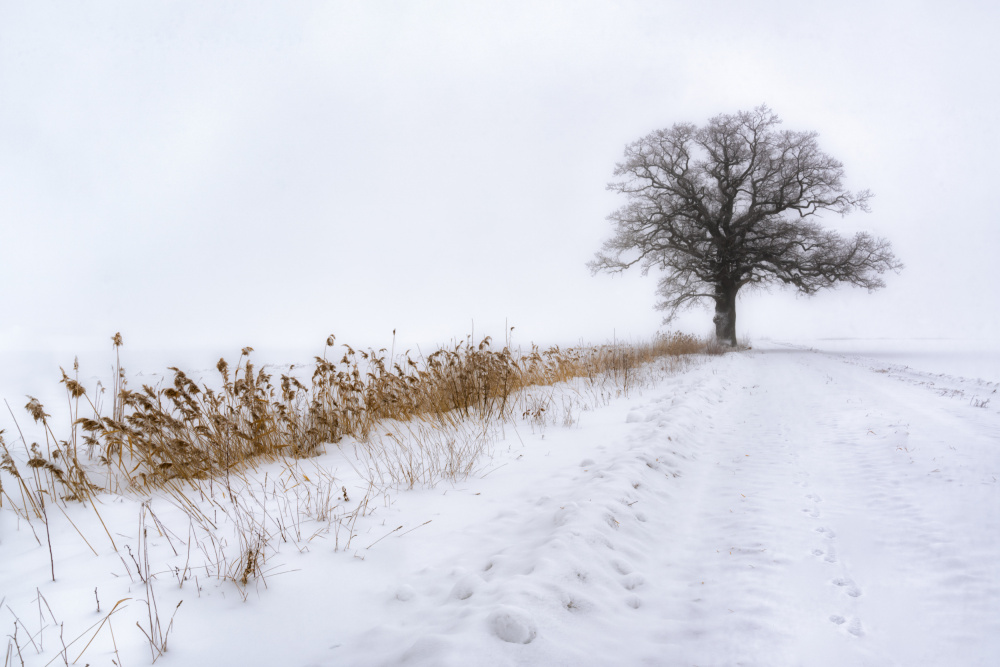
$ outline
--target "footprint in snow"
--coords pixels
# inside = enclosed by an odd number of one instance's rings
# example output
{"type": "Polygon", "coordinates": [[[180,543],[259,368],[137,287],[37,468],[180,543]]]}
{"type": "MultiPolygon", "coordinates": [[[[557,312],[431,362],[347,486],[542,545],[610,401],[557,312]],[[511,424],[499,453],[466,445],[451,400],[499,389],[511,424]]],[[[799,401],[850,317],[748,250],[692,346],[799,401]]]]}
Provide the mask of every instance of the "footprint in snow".
{"type": "Polygon", "coordinates": [[[809,516],[813,518],[817,518],[821,515],[819,511],[814,508],[805,508],[801,510],[801,511],[809,516]]]}
{"type": "Polygon", "coordinates": [[[839,578],[832,581],[833,584],[844,589],[847,594],[851,597],[859,597],[863,594],[860,589],[849,579],[839,578]]]}
{"type": "Polygon", "coordinates": [[[626,561],[617,559],[612,561],[612,565],[616,571],[623,575],[627,575],[632,573],[635,569],[626,561]]]}
{"type": "Polygon", "coordinates": [[[822,501],[821,497],[816,494],[814,494],[810,493],[805,496],[805,498],[817,503],[822,501]]]}
{"type": "Polygon", "coordinates": [[[835,532],[825,527],[820,527],[815,529],[815,531],[824,534],[827,539],[832,539],[836,537],[835,532]]]}
{"type": "Polygon", "coordinates": [[[488,580],[490,578],[495,574],[495,569],[498,565],[502,565],[507,558],[507,557],[500,554],[496,554],[490,559],[482,569],[483,577],[488,580]]]}
{"type": "Polygon", "coordinates": [[[490,614],[488,621],[489,626],[494,635],[505,642],[525,644],[531,643],[537,636],[537,628],[533,618],[525,611],[519,608],[510,606],[502,606],[490,614]]]}
{"type": "Polygon", "coordinates": [[[481,582],[480,578],[470,574],[462,577],[454,586],[449,596],[459,600],[465,600],[471,597],[475,592],[481,582]]]}

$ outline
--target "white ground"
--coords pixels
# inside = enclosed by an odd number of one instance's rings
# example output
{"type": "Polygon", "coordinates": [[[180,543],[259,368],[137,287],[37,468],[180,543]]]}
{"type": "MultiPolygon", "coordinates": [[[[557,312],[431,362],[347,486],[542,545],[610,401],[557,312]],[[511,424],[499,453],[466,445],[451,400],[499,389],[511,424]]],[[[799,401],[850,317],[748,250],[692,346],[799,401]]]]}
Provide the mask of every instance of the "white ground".
{"type": "MultiPolygon", "coordinates": [[[[181,582],[172,569],[205,560],[183,514],[160,496],[150,505],[173,535],[169,540],[148,529],[154,593],[164,623],[180,600],[163,665],[880,665],[1000,665],[1000,398],[997,384],[924,371],[865,354],[767,342],[749,351],[711,359],[630,397],[585,412],[577,401],[573,427],[552,424],[541,430],[523,422],[496,446],[489,474],[459,484],[369,497],[369,512],[357,520],[349,550],[346,527],[308,540],[319,524],[306,520],[299,545],[273,540],[269,576],[243,600],[233,583],[205,577],[181,582]]],[[[112,620],[118,654],[105,626],[78,664],[149,664],[151,652],[135,622],[146,624],[148,595],[125,548],[138,552],[138,502],[108,502],[101,508],[123,558],[82,507],[69,512],[100,556],[95,556],[61,515],[50,518],[57,582],[52,583],[44,527],[39,540],[7,510],[0,511],[0,629],[13,636],[17,614],[19,645],[26,664],[61,664],[58,619],[66,642],[84,634],[66,653],[72,662],[116,600],[129,598],[112,620]],[[50,608],[38,611],[38,590],[50,608]]],[[[313,463],[335,467],[350,495],[335,512],[355,508],[365,492],[344,456],[334,452],[313,463]]]]}

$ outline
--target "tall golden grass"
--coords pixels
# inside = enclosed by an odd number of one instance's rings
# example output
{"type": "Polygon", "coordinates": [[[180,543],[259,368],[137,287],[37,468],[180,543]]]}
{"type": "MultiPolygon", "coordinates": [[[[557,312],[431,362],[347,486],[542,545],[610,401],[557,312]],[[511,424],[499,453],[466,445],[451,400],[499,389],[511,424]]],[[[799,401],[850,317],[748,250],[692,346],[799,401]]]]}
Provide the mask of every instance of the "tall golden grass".
{"type": "Polygon", "coordinates": [[[216,477],[283,457],[308,457],[321,452],[324,445],[350,437],[365,442],[381,422],[406,423],[419,417],[454,424],[471,420],[481,424],[510,420],[517,410],[515,397],[527,387],[551,385],[576,378],[607,378],[626,389],[637,368],[661,358],[702,352],[705,344],[691,336],[676,333],[643,343],[540,349],[534,346],[525,354],[506,345],[497,350],[488,336],[475,344],[470,337],[415,360],[408,352],[393,359],[384,349],[357,349],[345,344],[339,361],[326,358],[337,344],[333,335],[326,340],[326,353],[315,358],[307,378],[293,370],[276,378],[264,367],[255,367],[250,346],[243,349],[235,364],[217,361],[218,383],[196,382],[180,368],[171,367],[172,379],[166,385],[131,388],[120,362],[121,334],[112,337],[116,356],[110,408],[105,415],[77,378],[61,373],[71,408],[71,420],[65,438],[57,438],[44,407],[34,398],[24,407],[45,435],[45,448],[19,434],[27,455],[27,471],[20,470],[0,430],[0,469],[12,478],[13,490],[0,485],[0,504],[6,501],[37,517],[44,511],[33,489],[45,489],[51,498],[85,501],[95,492],[126,484],[137,489],[156,487],[170,480],[198,480],[216,477]]]}
{"type": "MultiPolygon", "coordinates": [[[[176,607],[161,619],[153,581],[159,576],[175,577],[180,588],[199,574],[234,584],[241,597],[282,570],[272,560],[284,543],[305,551],[315,538],[331,538],[334,550],[353,550],[358,558],[402,527],[360,544],[357,522],[388,502],[389,490],[464,478],[489,464],[492,444],[507,424],[521,420],[534,429],[557,423],[572,425],[583,411],[633,390],[677,367],[685,356],[704,351],[704,344],[691,336],[674,334],[641,343],[521,350],[469,338],[420,357],[343,345],[338,359],[329,356],[337,346],[333,335],[327,339],[325,353],[308,366],[276,374],[252,363],[253,348],[244,348],[233,365],[220,358],[214,379],[200,380],[173,366],[166,382],[132,388],[121,362],[122,336],[112,337],[116,360],[108,400],[89,394],[79,380],[79,364],[61,373],[70,419],[60,430],[40,402],[31,397],[24,407],[39,435],[30,441],[11,411],[16,437],[0,429],[0,507],[20,514],[40,546],[45,538],[53,581],[58,569],[49,531],[53,511],[59,511],[96,556],[100,545],[89,531],[103,532],[131,581],[134,573],[145,594],[146,613],[137,625],[155,660],[166,651],[176,607]],[[152,565],[146,530],[171,538],[152,509],[154,496],[179,509],[188,520],[187,553],[182,568],[152,565]],[[138,542],[121,544],[127,560],[114,539],[129,539],[104,523],[100,494],[108,492],[140,500],[138,542]],[[355,455],[347,458],[363,479],[350,491],[321,460],[307,460],[331,444],[351,442],[355,455]],[[75,500],[93,509],[78,526],[63,508],[75,500]],[[281,459],[283,464],[254,475],[255,466],[281,459]]],[[[124,599],[67,647],[90,636],[78,659],[130,597],[124,599]]],[[[8,643],[7,656],[22,652],[15,632],[8,643]]]]}

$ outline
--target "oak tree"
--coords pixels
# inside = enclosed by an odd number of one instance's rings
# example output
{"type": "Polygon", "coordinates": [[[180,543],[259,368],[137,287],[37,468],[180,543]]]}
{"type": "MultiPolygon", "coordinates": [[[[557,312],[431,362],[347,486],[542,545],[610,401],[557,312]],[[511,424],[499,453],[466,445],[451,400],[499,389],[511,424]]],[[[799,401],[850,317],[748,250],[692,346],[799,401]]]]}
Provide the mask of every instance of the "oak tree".
{"type": "Polygon", "coordinates": [[[750,111],[719,115],[700,128],[685,122],[654,132],[628,145],[608,189],[625,195],[627,203],[608,217],[616,230],[591,265],[592,271],[620,272],[637,265],[646,273],[654,267],[662,272],[657,291],[662,298],[657,307],[665,311],[668,322],[683,308],[707,300],[714,302],[716,337],[728,345],[736,344],[736,302],[740,289],[784,284],[808,295],[843,282],[872,290],[885,286],[881,276],[885,271],[902,269],[887,240],[861,232],[849,239],[821,226],[818,220],[824,212],[845,215],[856,209],[868,211],[869,191],[851,192],[843,188],[844,165],[819,149],[816,132],[798,132],[779,129],[780,119],[765,105],[750,111]]]}

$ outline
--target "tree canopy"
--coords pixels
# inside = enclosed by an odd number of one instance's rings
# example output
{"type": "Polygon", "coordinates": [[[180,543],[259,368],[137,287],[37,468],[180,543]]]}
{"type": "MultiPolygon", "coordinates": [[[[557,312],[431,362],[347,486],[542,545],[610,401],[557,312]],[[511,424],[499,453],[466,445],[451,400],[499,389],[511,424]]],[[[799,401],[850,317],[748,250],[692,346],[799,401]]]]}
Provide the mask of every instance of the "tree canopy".
{"type": "Polygon", "coordinates": [[[616,231],[591,264],[592,271],[619,272],[638,265],[644,274],[654,267],[662,272],[657,291],[668,322],[684,307],[709,299],[715,302],[716,335],[721,341],[735,345],[736,297],[741,289],[780,284],[809,295],[842,282],[872,290],[884,287],[883,272],[901,269],[888,241],[862,232],[849,239],[822,227],[818,220],[825,211],[844,216],[857,208],[868,212],[869,191],[850,192],[843,188],[844,165],[819,149],[816,133],[779,130],[780,119],[765,105],[752,110],[716,116],[701,128],[685,122],[652,133],[626,146],[624,160],[617,164],[609,189],[626,196],[627,203],[608,217],[616,231]]]}

